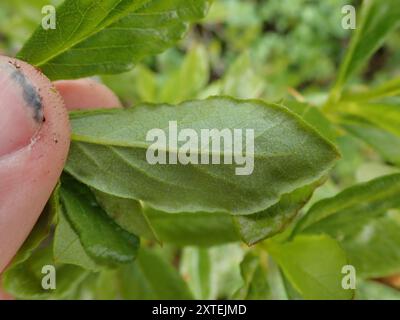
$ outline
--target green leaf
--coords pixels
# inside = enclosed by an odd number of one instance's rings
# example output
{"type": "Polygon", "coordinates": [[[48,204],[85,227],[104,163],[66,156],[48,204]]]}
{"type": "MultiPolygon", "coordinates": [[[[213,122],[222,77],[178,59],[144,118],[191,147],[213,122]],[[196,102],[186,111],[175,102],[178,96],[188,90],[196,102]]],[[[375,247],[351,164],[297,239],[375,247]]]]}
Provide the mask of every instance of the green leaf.
{"type": "Polygon", "coordinates": [[[366,182],[383,176],[400,173],[400,168],[395,167],[378,161],[366,161],[357,169],[356,174],[356,178],[358,183],[366,182]]]}
{"type": "MultiPolygon", "coordinates": [[[[135,88],[139,97],[141,98],[141,101],[148,102],[153,102],[156,98],[158,91],[156,74],[154,72],[142,65],[139,65],[132,71],[135,75],[135,79],[131,79],[127,78],[125,83],[130,86],[127,89],[127,94],[132,94],[133,88],[135,88]],[[132,80],[136,82],[134,84],[132,80]]],[[[114,85],[114,87],[118,88],[116,92],[121,89],[121,84],[118,80],[114,85]]],[[[111,80],[116,76],[109,76],[111,80]]]]}
{"type": "Polygon", "coordinates": [[[308,186],[303,187],[289,194],[285,194],[278,203],[261,212],[250,215],[234,216],[233,218],[244,242],[250,245],[252,245],[268,237],[270,237],[284,230],[287,225],[294,219],[300,209],[305,205],[312,195],[316,187],[318,187],[322,182],[318,182],[308,186]]]}
{"type": "Polygon", "coordinates": [[[371,88],[367,88],[364,90],[353,92],[349,92],[343,95],[343,100],[347,101],[360,102],[364,102],[374,100],[378,100],[383,98],[396,96],[400,95],[400,77],[392,79],[379,85],[379,86],[371,88]]]}
{"type": "Polygon", "coordinates": [[[265,88],[265,84],[264,80],[256,71],[255,67],[252,62],[250,54],[248,51],[246,51],[238,57],[233,63],[227,71],[223,79],[222,88],[222,94],[234,96],[240,98],[248,99],[255,98],[259,97],[265,88]]]}
{"type": "MultiPolygon", "coordinates": [[[[223,212],[235,214],[249,214],[261,211],[278,202],[281,196],[316,181],[326,174],[338,157],[338,153],[334,146],[328,142],[298,117],[281,106],[254,100],[236,100],[224,97],[216,97],[201,101],[190,101],[177,106],[163,105],[141,105],[134,108],[77,112],[70,114],[73,128],[72,144],[66,170],[78,180],[100,191],[120,197],[141,200],[156,209],[170,213],[189,212],[223,212]],[[254,158],[247,150],[246,155],[249,161],[254,159],[254,170],[251,175],[236,175],[237,164],[203,165],[150,165],[146,159],[146,150],[155,151],[157,147],[145,140],[150,129],[163,128],[167,137],[170,119],[176,120],[179,128],[192,128],[201,138],[200,129],[242,129],[244,137],[248,134],[245,130],[254,129],[254,158]]],[[[221,157],[221,147],[203,148],[195,147],[191,148],[191,153],[196,155],[221,157]]],[[[188,153],[182,149],[183,142],[179,142],[178,147],[161,147],[171,156],[178,154],[180,158],[188,153]]],[[[232,150],[228,143],[227,148],[232,150]]]]}
{"type": "Polygon", "coordinates": [[[54,236],[53,251],[54,261],[57,263],[70,264],[74,265],[79,266],[87,270],[96,271],[100,270],[102,268],[91,258],[90,258],[84,249],[77,233],[75,232],[66,218],[63,212],[59,212],[59,217],[54,236]]]}
{"type": "Polygon", "coordinates": [[[400,240],[399,236],[400,220],[390,209],[400,208],[400,173],[378,178],[371,181],[353,186],[343,191],[334,197],[322,200],[316,203],[298,223],[295,233],[319,234],[324,232],[337,239],[348,255],[350,263],[355,266],[358,275],[362,277],[371,277],[386,276],[400,271],[400,240]]]}
{"type": "Polygon", "coordinates": [[[88,256],[97,263],[102,265],[113,266],[123,263],[127,263],[131,262],[135,259],[137,250],[139,246],[139,239],[134,235],[124,230],[108,217],[98,204],[88,188],[68,177],[64,177],[62,181],[62,185],[60,190],[62,207],[66,217],[74,230],[78,236],[81,243],[88,256]]]}
{"type": "Polygon", "coordinates": [[[158,91],[156,74],[147,67],[142,64],[138,64],[133,70],[116,75],[105,75],[101,76],[101,81],[114,92],[123,103],[125,105],[132,105],[136,101],[154,102],[158,91]]]}
{"type": "Polygon", "coordinates": [[[332,229],[352,228],[356,222],[361,223],[382,215],[390,209],[398,208],[400,205],[400,197],[398,197],[400,190],[400,174],[394,174],[375,179],[371,181],[353,186],[344,190],[335,196],[330,198],[324,199],[314,204],[298,223],[294,233],[305,232],[325,232],[332,229]]]}
{"type": "Polygon", "coordinates": [[[11,265],[16,265],[28,259],[34,251],[49,235],[54,221],[58,213],[59,207],[59,185],[57,185],[33,229],[16,255],[13,259],[11,265]]]}
{"type": "Polygon", "coordinates": [[[356,225],[352,230],[348,232],[344,229],[340,242],[342,246],[347,253],[350,262],[356,269],[358,277],[363,278],[372,278],[389,276],[400,273],[400,222],[399,213],[396,216],[390,215],[372,219],[363,225],[356,225]]]}
{"type": "Polygon", "coordinates": [[[350,121],[346,120],[342,122],[342,126],[351,134],[360,139],[369,145],[377,151],[383,158],[385,160],[398,166],[400,166],[400,137],[393,134],[389,132],[372,125],[369,122],[352,120],[350,121]]]}
{"type": "Polygon", "coordinates": [[[157,236],[148,218],[144,212],[140,203],[140,202],[132,199],[122,198],[110,195],[96,190],[92,190],[99,204],[107,213],[111,219],[115,222],[123,229],[133,234],[152,240],[158,241],[157,236]]]}
{"type": "Polygon", "coordinates": [[[186,213],[168,213],[157,210],[145,205],[144,209],[147,216],[160,241],[175,244],[181,246],[195,245],[198,246],[211,246],[240,240],[232,220],[232,215],[225,213],[210,213],[206,212],[186,213]]]}
{"type": "Polygon", "coordinates": [[[285,278],[282,271],[270,255],[268,258],[268,280],[270,288],[271,293],[269,299],[272,300],[287,300],[292,298],[291,292],[289,292],[288,287],[289,283],[285,278]]]}
{"type": "Polygon", "coordinates": [[[243,258],[244,251],[239,243],[234,243],[218,246],[214,246],[210,248],[188,247],[184,248],[181,256],[180,267],[180,272],[188,284],[196,299],[204,299],[209,300],[222,299],[226,299],[232,296],[242,284],[242,279],[239,266],[243,258]]]}
{"type": "Polygon", "coordinates": [[[331,101],[335,102],[339,100],[343,86],[355,72],[359,70],[360,68],[384,42],[387,35],[399,25],[400,19],[400,8],[397,0],[388,0],[384,1],[376,0],[369,0],[363,2],[361,13],[358,17],[357,26],[355,33],[352,38],[351,42],[339,71],[339,74],[331,95],[331,101]]]}
{"type": "MultiPolygon", "coordinates": [[[[336,179],[338,179],[343,186],[348,186],[357,182],[356,177],[356,173],[358,168],[362,165],[365,160],[365,155],[364,157],[366,147],[364,143],[351,135],[343,135],[337,138],[337,145],[340,152],[342,156],[340,160],[336,163],[335,167],[332,173],[336,179]]],[[[341,189],[336,187],[333,193],[326,196],[331,196],[337,193],[341,189]]]]}
{"type": "Polygon", "coordinates": [[[400,136],[400,105],[390,104],[371,104],[347,103],[340,105],[339,110],[351,115],[354,115],[362,118],[377,126],[382,129],[384,129],[391,133],[395,135],[400,136]]]}
{"type": "Polygon", "coordinates": [[[164,1],[146,0],[102,0],[100,6],[97,0],[67,0],[57,8],[57,24],[56,29],[45,30],[40,26],[21,50],[18,57],[41,69],[51,80],[83,77],[98,74],[109,74],[118,73],[129,70],[136,63],[144,57],[160,53],[181,39],[187,28],[188,23],[202,18],[206,13],[208,6],[208,0],[168,0],[164,1]]]}
{"type": "Polygon", "coordinates": [[[75,300],[121,300],[120,289],[120,283],[119,274],[120,270],[118,269],[103,269],[99,272],[95,273],[91,273],[80,285],[74,293],[67,298],[75,300]]]}
{"type": "MultiPolygon", "coordinates": [[[[162,83],[157,101],[169,103],[178,103],[196,97],[200,90],[204,88],[209,79],[209,63],[206,49],[200,45],[196,45],[189,50],[182,62],[181,66],[172,74],[167,77],[166,81],[162,83]]],[[[153,102],[153,100],[147,100],[147,102],[153,102]]]]}
{"type": "Polygon", "coordinates": [[[327,119],[323,113],[317,108],[307,103],[304,103],[292,100],[285,100],[283,104],[292,111],[297,114],[301,117],[309,124],[317,130],[323,137],[329,141],[334,142],[338,134],[331,121],[327,119]]]}
{"type": "Polygon", "coordinates": [[[213,247],[208,249],[209,251],[212,263],[213,279],[214,285],[216,288],[216,295],[218,299],[228,299],[238,289],[241,284],[240,263],[242,260],[245,253],[243,246],[239,243],[234,243],[213,247]]]}
{"type": "Polygon", "coordinates": [[[351,299],[353,296],[353,290],[346,290],[342,288],[342,279],[343,275],[341,272],[343,266],[347,264],[347,259],[343,250],[335,240],[325,235],[311,235],[307,236],[298,236],[292,242],[280,243],[269,241],[267,245],[267,249],[274,259],[279,265],[287,278],[297,291],[306,299],[351,299]]]}
{"type": "Polygon", "coordinates": [[[117,278],[119,270],[103,270],[98,276],[97,280],[95,284],[95,291],[94,289],[95,294],[94,298],[97,300],[111,300],[119,298],[119,284],[117,278]]]}
{"type": "Polygon", "coordinates": [[[172,266],[159,254],[148,249],[141,248],[138,255],[138,259],[133,264],[129,264],[121,267],[119,272],[120,290],[122,298],[127,299],[139,299],[143,300],[150,299],[171,299],[178,300],[193,299],[193,296],[183,279],[180,276],[177,270],[172,266]]]}
{"type": "Polygon", "coordinates": [[[59,193],[59,186],[58,184],[53,193],[39,219],[31,233],[20,249],[10,265],[2,275],[4,289],[15,297],[23,299],[60,299],[65,298],[74,291],[79,284],[87,275],[86,271],[76,266],[63,265],[57,262],[52,255],[52,244],[49,237],[55,219],[63,219],[60,214],[59,193]],[[46,273],[42,273],[42,268],[48,264],[56,268],[56,290],[45,290],[42,286],[42,280],[46,273]]]}
{"type": "Polygon", "coordinates": [[[6,270],[2,275],[2,284],[7,292],[16,297],[22,299],[62,299],[68,297],[79,285],[87,276],[88,272],[79,267],[70,265],[57,265],[52,257],[51,245],[36,251],[26,260],[21,263],[17,264],[6,270]],[[52,290],[43,289],[42,284],[42,280],[48,272],[42,273],[42,268],[49,265],[56,267],[56,289],[52,290]]]}
{"type": "Polygon", "coordinates": [[[268,281],[268,275],[267,258],[266,254],[260,256],[250,252],[244,258],[241,264],[241,272],[244,283],[243,287],[238,290],[235,294],[233,298],[243,300],[243,299],[250,300],[265,300],[270,298],[271,292],[268,281]]]}
{"type": "Polygon", "coordinates": [[[212,268],[212,262],[209,249],[203,248],[188,247],[183,250],[180,265],[180,271],[183,276],[187,280],[189,287],[193,293],[195,299],[207,300],[212,299],[216,299],[215,295],[216,287],[215,289],[216,283],[212,268]]]}

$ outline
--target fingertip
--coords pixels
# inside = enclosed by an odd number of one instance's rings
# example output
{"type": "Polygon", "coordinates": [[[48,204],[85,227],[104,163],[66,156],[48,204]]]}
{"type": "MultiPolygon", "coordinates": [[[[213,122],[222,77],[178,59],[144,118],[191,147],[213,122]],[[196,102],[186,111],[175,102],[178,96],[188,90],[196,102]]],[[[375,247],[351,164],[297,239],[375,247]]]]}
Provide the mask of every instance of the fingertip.
{"type": "Polygon", "coordinates": [[[38,91],[28,77],[22,72],[20,64],[15,60],[4,57],[0,57],[0,126],[2,134],[0,136],[0,156],[11,153],[28,144],[31,140],[42,124],[44,119],[43,114],[43,110],[42,99],[38,91]]]}
{"type": "Polygon", "coordinates": [[[0,301],[7,300],[14,300],[14,298],[9,294],[2,289],[1,280],[1,276],[0,279],[0,301]]]}
{"type": "MultiPolygon", "coordinates": [[[[7,63],[11,61],[15,68],[30,82],[35,93],[40,97],[43,114],[42,124],[39,129],[26,145],[13,152],[0,156],[0,273],[10,261],[31,231],[44,207],[61,174],[68,154],[70,139],[70,129],[68,115],[61,97],[50,81],[38,70],[24,62],[2,56],[0,62],[7,63]]],[[[10,104],[10,108],[15,107],[10,104]]]]}
{"type": "Polygon", "coordinates": [[[12,296],[1,290],[1,287],[0,289],[0,301],[10,300],[14,300],[14,298],[12,296]]]}
{"type": "Polygon", "coordinates": [[[117,108],[122,106],[117,96],[108,88],[106,86],[91,79],[80,79],[78,80],[63,80],[54,82],[55,86],[63,98],[66,106],[68,110],[81,109],[108,108],[117,108]]]}

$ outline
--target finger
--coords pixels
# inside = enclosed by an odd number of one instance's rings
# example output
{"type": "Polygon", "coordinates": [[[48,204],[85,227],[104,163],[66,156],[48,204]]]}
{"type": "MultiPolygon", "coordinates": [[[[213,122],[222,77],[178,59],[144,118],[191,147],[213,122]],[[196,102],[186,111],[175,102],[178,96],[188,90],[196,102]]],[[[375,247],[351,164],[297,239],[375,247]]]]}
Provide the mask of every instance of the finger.
{"type": "Polygon", "coordinates": [[[2,290],[1,285],[1,276],[0,279],[0,301],[5,300],[13,300],[14,298],[10,295],[2,290]]]}
{"type": "MultiPolygon", "coordinates": [[[[74,109],[82,109],[99,108],[100,106],[103,108],[109,108],[120,107],[122,106],[119,100],[111,90],[105,86],[99,83],[89,79],[76,80],[58,81],[54,83],[55,88],[59,91],[64,101],[66,107],[71,110],[74,109]]],[[[11,298],[9,295],[0,292],[0,299],[11,298]]],[[[29,139],[33,133],[34,129],[31,131],[26,133],[25,136],[29,139]]],[[[21,111],[21,118],[25,120],[24,115],[21,111]]],[[[25,125],[24,128],[28,128],[30,126],[25,125]]],[[[19,105],[23,105],[20,102],[19,105]]]]}
{"type": "Polygon", "coordinates": [[[64,80],[55,82],[54,85],[63,97],[66,106],[68,110],[79,109],[108,108],[121,107],[121,103],[115,94],[108,88],[102,84],[90,79],[80,79],[78,80],[64,80]]]}
{"type": "Polygon", "coordinates": [[[0,56],[0,184],[0,273],[11,260],[30,232],[43,209],[61,173],[68,153],[70,132],[67,113],[60,96],[48,79],[30,65],[20,61],[0,56]]]}

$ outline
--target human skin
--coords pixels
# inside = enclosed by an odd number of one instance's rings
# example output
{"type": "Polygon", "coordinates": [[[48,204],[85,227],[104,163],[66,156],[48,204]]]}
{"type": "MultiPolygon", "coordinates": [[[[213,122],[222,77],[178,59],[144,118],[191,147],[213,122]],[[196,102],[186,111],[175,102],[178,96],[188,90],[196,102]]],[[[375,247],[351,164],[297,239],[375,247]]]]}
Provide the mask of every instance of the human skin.
{"type": "MultiPolygon", "coordinates": [[[[70,128],[67,110],[78,109],[103,108],[121,107],[117,97],[107,87],[92,80],[86,79],[67,81],[60,81],[52,83],[38,70],[24,62],[0,55],[0,274],[2,273],[29,234],[41,213],[56,184],[64,166],[68,153],[70,142],[70,128]]],[[[8,297],[0,291],[0,299],[8,297]]]]}

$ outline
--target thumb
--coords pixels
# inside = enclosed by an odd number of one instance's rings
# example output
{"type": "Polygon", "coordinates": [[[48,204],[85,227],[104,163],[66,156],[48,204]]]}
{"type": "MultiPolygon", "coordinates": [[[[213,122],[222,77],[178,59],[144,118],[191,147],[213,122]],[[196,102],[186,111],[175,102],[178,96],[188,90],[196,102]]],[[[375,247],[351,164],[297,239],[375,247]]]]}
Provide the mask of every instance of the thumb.
{"type": "Polygon", "coordinates": [[[4,270],[30,232],[43,209],[61,173],[68,153],[70,132],[68,117],[61,98],[48,79],[32,66],[18,60],[0,56],[0,273],[4,270]]]}

